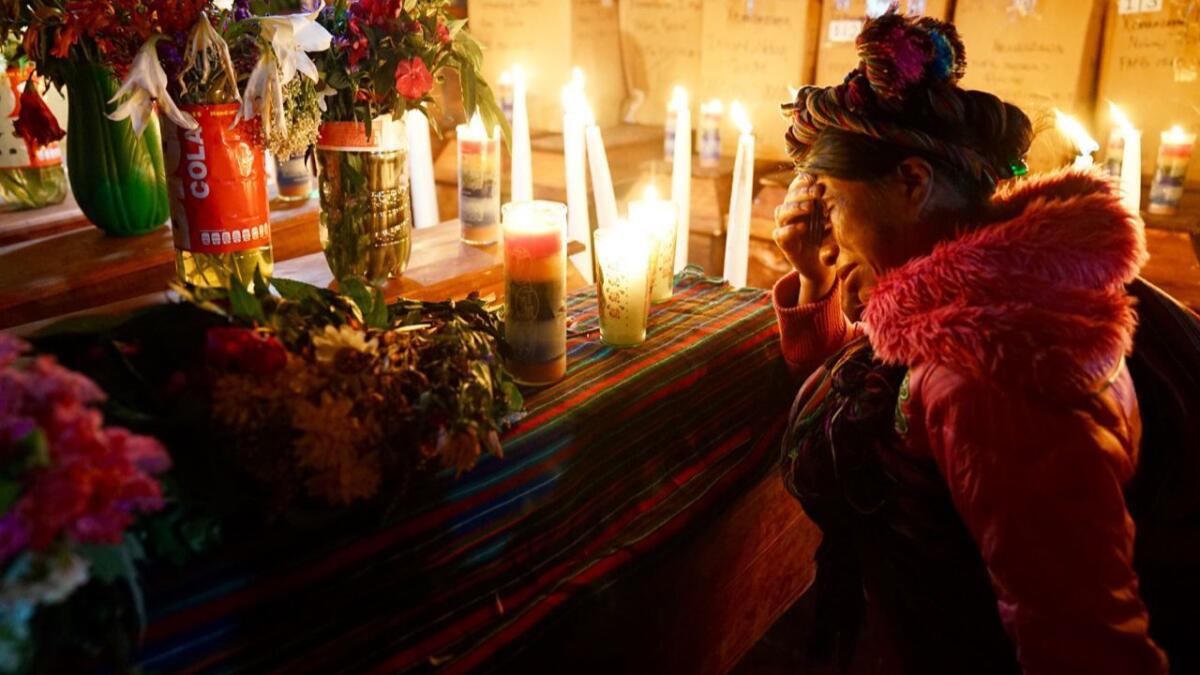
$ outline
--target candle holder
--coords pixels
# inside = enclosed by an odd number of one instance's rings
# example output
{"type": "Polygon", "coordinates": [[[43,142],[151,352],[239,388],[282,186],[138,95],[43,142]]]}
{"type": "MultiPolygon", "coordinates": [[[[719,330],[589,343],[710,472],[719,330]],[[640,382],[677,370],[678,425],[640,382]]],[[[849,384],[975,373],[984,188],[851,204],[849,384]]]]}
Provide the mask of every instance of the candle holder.
{"type": "Polygon", "coordinates": [[[530,385],[544,385],[559,381],[566,373],[566,240],[565,236],[567,209],[564,204],[546,201],[509,202],[502,207],[506,304],[505,337],[509,350],[506,366],[517,382],[530,385]]]}
{"type": "Polygon", "coordinates": [[[500,224],[501,166],[501,147],[499,135],[495,131],[489,137],[476,116],[470,125],[458,125],[457,131],[459,217],[461,224],[461,238],[464,243],[475,245],[489,245],[498,241],[500,224]]]}
{"type": "Polygon", "coordinates": [[[597,295],[599,306],[599,323],[601,339],[608,345],[616,347],[628,347],[642,344],[646,337],[652,286],[651,270],[656,266],[654,251],[655,247],[648,233],[631,227],[599,228],[593,235],[598,266],[597,295]]]}
{"type": "Polygon", "coordinates": [[[1196,134],[1185,133],[1181,128],[1176,127],[1162,133],[1158,155],[1156,171],[1150,189],[1150,203],[1148,209],[1149,213],[1171,215],[1177,213],[1183,193],[1189,163],[1196,140],[1196,134]]]}
{"type": "Polygon", "coordinates": [[[655,262],[651,274],[651,300],[656,303],[670,299],[673,293],[673,279],[675,263],[677,227],[677,205],[670,201],[657,199],[655,195],[649,193],[644,200],[629,202],[629,216],[633,227],[646,233],[651,239],[655,262]]]}

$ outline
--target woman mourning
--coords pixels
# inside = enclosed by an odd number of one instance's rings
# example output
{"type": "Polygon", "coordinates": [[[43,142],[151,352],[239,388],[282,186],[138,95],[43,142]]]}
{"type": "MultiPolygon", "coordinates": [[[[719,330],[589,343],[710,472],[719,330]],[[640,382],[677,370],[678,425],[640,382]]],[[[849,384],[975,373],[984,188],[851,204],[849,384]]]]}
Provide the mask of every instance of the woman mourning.
{"type": "Polygon", "coordinates": [[[1105,180],[1087,172],[1064,172],[1019,180],[1033,131],[1025,113],[991,95],[958,87],[966,65],[963,46],[952,25],[888,13],[866,24],[857,42],[861,63],[839,87],[804,87],[784,110],[792,120],[787,139],[799,173],[777,213],[776,241],[795,269],[773,288],[785,357],[798,376],[809,376],[796,399],[784,447],[783,478],[824,533],[818,557],[813,650],[855,673],[1159,674],[1167,672],[1167,657],[1149,636],[1149,621],[1133,566],[1134,528],[1122,491],[1137,469],[1140,428],[1138,403],[1125,361],[1135,327],[1134,305],[1125,290],[1146,257],[1140,227],[1105,180]]]}

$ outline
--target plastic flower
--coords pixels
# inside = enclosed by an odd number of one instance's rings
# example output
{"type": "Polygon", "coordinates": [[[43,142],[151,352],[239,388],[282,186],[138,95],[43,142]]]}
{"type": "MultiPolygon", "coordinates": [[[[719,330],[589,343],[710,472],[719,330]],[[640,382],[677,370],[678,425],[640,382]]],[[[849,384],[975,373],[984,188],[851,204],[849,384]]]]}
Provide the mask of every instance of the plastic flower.
{"type": "Polygon", "coordinates": [[[395,73],[395,85],[398,92],[407,99],[418,100],[424,97],[431,90],[433,83],[433,77],[420,57],[414,57],[408,60],[401,60],[397,65],[395,73]]]}
{"type": "Polygon", "coordinates": [[[326,325],[322,333],[312,335],[312,341],[315,348],[317,360],[321,362],[332,362],[341,349],[348,349],[367,354],[376,354],[379,342],[374,338],[366,340],[362,331],[343,325],[335,329],[332,325],[326,325]]]}
{"type": "Polygon", "coordinates": [[[140,135],[154,113],[154,106],[156,102],[163,113],[178,126],[189,130],[197,128],[198,124],[191,116],[177,107],[167,91],[167,76],[158,58],[155,43],[163,36],[155,36],[148,40],[138,52],[121,86],[109,103],[124,101],[113,113],[108,114],[109,119],[116,121],[131,119],[135,133],[140,135]]]}
{"type": "Polygon", "coordinates": [[[19,110],[17,119],[14,123],[14,131],[30,145],[35,147],[44,146],[59,140],[66,135],[54,115],[40,95],[36,82],[30,76],[19,99],[19,110]]]}

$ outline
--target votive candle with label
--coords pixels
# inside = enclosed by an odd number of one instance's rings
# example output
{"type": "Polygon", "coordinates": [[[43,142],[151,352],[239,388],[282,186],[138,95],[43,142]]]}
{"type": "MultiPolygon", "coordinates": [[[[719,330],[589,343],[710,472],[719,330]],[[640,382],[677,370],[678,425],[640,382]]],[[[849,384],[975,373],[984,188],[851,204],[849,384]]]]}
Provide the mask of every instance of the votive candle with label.
{"type": "Polygon", "coordinates": [[[674,202],[658,198],[657,192],[650,185],[643,199],[629,202],[629,218],[631,226],[648,234],[654,246],[655,264],[652,274],[651,302],[660,302],[671,298],[673,291],[673,281],[675,261],[677,225],[677,208],[674,202]]]}
{"type": "Polygon", "coordinates": [[[598,268],[597,289],[600,335],[604,343],[617,347],[635,346],[645,342],[652,287],[651,271],[655,266],[655,247],[649,233],[622,223],[615,227],[598,229],[593,234],[598,268]]]}
{"type": "Polygon", "coordinates": [[[461,239],[467,244],[484,245],[495,243],[499,239],[501,186],[501,144],[498,128],[488,135],[477,112],[469,125],[457,126],[458,152],[458,166],[459,216],[461,224],[461,239]]]}
{"type": "Polygon", "coordinates": [[[564,204],[546,201],[506,203],[502,209],[502,226],[506,309],[505,318],[505,336],[510,352],[505,364],[517,382],[532,385],[550,384],[562,378],[566,371],[566,230],[567,208],[564,204]]]}

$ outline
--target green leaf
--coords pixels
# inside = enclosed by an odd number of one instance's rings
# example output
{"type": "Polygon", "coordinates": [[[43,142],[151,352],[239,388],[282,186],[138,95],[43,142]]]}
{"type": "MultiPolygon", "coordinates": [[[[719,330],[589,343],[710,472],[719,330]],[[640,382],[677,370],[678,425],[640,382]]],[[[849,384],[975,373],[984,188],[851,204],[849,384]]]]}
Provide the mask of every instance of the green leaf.
{"type": "Polygon", "coordinates": [[[387,303],[381,288],[374,288],[374,301],[370,312],[365,317],[365,322],[369,328],[384,329],[389,328],[390,320],[387,303]]]}
{"type": "Polygon", "coordinates": [[[132,581],[136,576],[124,545],[109,545],[83,544],[78,547],[78,551],[83,558],[88,561],[90,574],[95,578],[107,583],[111,583],[120,579],[127,579],[132,581]]]}
{"type": "Polygon", "coordinates": [[[254,270],[253,283],[254,295],[259,298],[266,298],[269,294],[269,284],[263,277],[261,267],[256,265],[254,270]]]}
{"type": "Polygon", "coordinates": [[[304,282],[282,278],[273,277],[270,283],[279,293],[284,299],[298,302],[310,299],[320,299],[322,289],[318,287],[304,282]]]}
{"type": "Polygon", "coordinates": [[[356,277],[347,277],[338,281],[338,286],[341,294],[351,299],[358,308],[361,316],[365,317],[370,313],[373,305],[372,295],[370,290],[362,280],[356,277]]]}
{"type": "Polygon", "coordinates": [[[502,390],[504,391],[505,397],[508,403],[508,412],[516,412],[520,410],[524,407],[524,399],[516,383],[509,379],[505,379],[502,384],[502,390]]]}
{"type": "Polygon", "coordinates": [[[229,289],[230,307],[233,318],[248,322],[253,321],[265,323],[265,316],[263,310],[262,302],[248,291],[243,283],[233,278],[229,289]]]}

